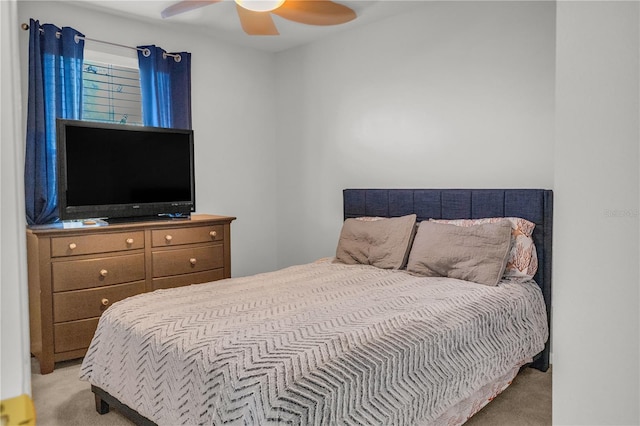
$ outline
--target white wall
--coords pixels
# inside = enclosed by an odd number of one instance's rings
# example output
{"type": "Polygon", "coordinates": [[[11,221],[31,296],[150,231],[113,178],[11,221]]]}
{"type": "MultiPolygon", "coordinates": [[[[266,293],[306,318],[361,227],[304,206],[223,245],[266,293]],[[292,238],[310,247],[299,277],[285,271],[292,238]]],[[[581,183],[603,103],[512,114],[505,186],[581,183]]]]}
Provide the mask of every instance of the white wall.
{"type": "MultiPolygon", "coordinates": [[[[274,143],[275,131],[275,115],[274,58],[272,54],[234,46],[179,29],[165,30],[158,26],[68,5],[60,2],[36,1],[19,2],[19,22],[29,22],[29,18],[61,26],[71,26],[91,38],[132,46],[154,44],[168,51],[188,51],[192,53],[192,114],[195,138],[196,200],[197,213],[207,213],[234,216],[239,218],[232,223],[232,276],[238,276],[276,269],[276,254],[273,247],[276,236],[275,224],[276,206],[273,194],[276,186],[274,143]]],[[[22,74],[27,76],[28,31],[19,31],[22,74]]],[[[84,49],[100,50],[131,55],[127,49],[115,49],[87,41],[84,49]]],[[[25,78],[22,87],[26,104],[27,83],[25,78]]]]}
{"type": "Polygon", "coordinates": [[[640,425],[639,281],[639,224],[640,64],[639,2],[557,2],[557,37],[555,181],[554,275],[553,345],[554,349],[553,382],[553,415],[555,424],[606,425],[640,425]]]}
{"type": "Polygon", "coordinates": [[[333,255],[342,221],[341,190],[348,187],[530,187],[552,188],[553,182],[555,36],[555,4],[551,2],[426,2],[412,12],[344,33],[334,38],[277,54],[278,134],[278,205],[279,265],[284,266],[333,255]]]}
{"type": "Polygon", "coordinates": [[[17,37],[18,33],[17,6],[15,1],[0,1],[0,52],[0,94],[1,128],[0,153],[1,174],[0,197],[2,201],[0,212],[0,322],[1,328],[0,401],[24,394],[30,394],[29,339],[27,303],[26,246],[24,228],[25,207],[24,202],[23,169],[24,156],[19,141],[23,139],[22,116],[20,108],[20,74],[19,65],[15,61],[18,51],[17,37]]]}

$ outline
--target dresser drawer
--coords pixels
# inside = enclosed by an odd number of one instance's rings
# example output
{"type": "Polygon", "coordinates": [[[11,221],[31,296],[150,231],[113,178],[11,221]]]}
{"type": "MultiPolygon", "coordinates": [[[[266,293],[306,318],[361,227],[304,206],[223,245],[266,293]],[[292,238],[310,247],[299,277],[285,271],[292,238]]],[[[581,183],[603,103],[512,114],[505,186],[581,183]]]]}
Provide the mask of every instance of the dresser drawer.
{"type": "Polygon", "coordinates": [[[187,244],[220,241],[224,240],[224,227],[221,225],[204,226],[185,228],[173,228],[152,230],[152,247],[161,247],[181,245],[187,244]]]}
{"type": "Polygon", "coordinates": [[[167,251],[156,251],[152,253],[153,273],[153,278],[182,274],[197,272],[224,267],[224,250],[222,244],[213,245],[173,250],[167,251]]]}
{"type": "Polygon", "coordinates": [[[57,293],[53,295],[54,321],[56,323],[100,316],[105,309],[112,304],[118,301],[134,295],[140,294],[145,291],[145,281],[139,281],[134,283],[120,284],[111,286],[57,293]]]}
{"type": "Polygon", "coordinates": [[[224,279],[225,278],[223,269],[215,269],[212,270],[188,274],[155,278],[152,281],[152,289],[154,290],[172,288],[210,282],[224,279]]]}
{"type": "Polygon", "coordinates": [[[56,353],[69,351],[86,348],[89,346],[98,324],[99,318],[92,318],[90,319],[54,324],[54,350],[56,353]]]}
{"type": "Polygon", "coordinates": [[[145,272],[144,253],[106,257],[90,259],[63,261],[52,263],[53,292],[90,288],[136,281],[145,280],[145,272]]]}
{"type": "Polygon", "coordinates": [[[51,256],[56,257],[76,255],[100,253],[138,249],[144,248],[144,231],[138,231],[136,232],[108,233],[104,233],[89,235],[82,235],[58,237],[51,238],[51,256]]]}

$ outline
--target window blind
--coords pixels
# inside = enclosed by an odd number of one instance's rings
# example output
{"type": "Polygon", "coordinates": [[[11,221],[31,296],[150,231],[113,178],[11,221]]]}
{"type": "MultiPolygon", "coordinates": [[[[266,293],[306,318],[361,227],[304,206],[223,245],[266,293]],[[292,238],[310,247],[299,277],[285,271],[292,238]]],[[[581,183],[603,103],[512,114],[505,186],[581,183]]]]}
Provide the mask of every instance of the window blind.
{"type": "Polygon", "coordinates": [[[83,120],[106,122],[125,124],[142,125],[141,99],[139,73],[138,69],[94,61],[85,59],[83,65],[83,120]]]}

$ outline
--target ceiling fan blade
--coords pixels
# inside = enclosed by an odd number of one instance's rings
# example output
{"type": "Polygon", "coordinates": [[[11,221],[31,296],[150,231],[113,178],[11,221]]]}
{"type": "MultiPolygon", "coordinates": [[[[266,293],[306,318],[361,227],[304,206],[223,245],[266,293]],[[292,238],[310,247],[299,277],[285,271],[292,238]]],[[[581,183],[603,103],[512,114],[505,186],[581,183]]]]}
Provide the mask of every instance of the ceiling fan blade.
{"type": "Polygon", "coordinates": [[[220,0],[193,0],[189,1],[181,1],[174,4],[164,9],[161,13],[161,18],[167,18],[173,16],[192,10],[215,3],[222,1],[220,0]]]}
{"type": "Polygon", "coordinates": [[[334,2],[329,0],[287,0],[282,6],[271,12],[277,15],[288,20],[311,25],[334,25],[346,23],[356,18],[356,13],[351,8],[334,2]]]}
{"type": "Polygon", "coordinates": [[[250,35],[280,35],[269,12],[257,12],[246,9],[236,4],[238,14],[243,30],[250,35]]]}

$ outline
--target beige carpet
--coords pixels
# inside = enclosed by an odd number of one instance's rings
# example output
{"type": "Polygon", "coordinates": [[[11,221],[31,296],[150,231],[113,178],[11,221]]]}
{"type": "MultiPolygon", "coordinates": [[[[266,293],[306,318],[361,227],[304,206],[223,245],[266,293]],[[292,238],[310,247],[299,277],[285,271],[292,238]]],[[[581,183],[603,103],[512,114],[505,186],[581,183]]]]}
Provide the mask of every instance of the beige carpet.
{"type": "MultiPolygon", "coordinates": [[[[32,359],[32,385],[33,397],[36,409],[38,426],[112,426],[131,425],[132,423],[113,410],[109,414],[99,415],[95,410],[94,398],[88,383],[78,380],[80,361],[58,362],[53,373],[46,375],[40,375],[37,360],[32,359]]],[[[534,426],[551,425],[551,369],[545,374],[528,367],[518,375],[511,386],[465,424],[469,426],[494,426],[498,425],[519,426],[534,426]]]]}

